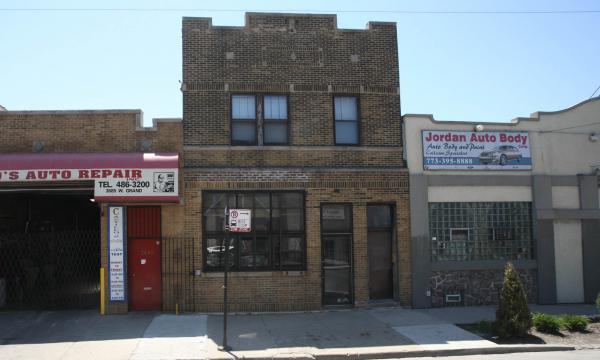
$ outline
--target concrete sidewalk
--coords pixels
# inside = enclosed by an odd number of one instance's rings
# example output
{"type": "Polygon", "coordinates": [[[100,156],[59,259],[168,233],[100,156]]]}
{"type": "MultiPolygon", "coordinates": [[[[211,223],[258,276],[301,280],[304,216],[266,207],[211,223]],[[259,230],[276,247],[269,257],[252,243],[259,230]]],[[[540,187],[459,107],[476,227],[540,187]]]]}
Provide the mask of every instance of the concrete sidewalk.
{"type": "MultiPolygon", "coordinates": [[[[363,309],[293,313],[232,315],[229,319],[229,344],[233,347],[231,352],[221,352],[217,349],[222,340],[222,316],[197,314],[175,315],[155,313],[132,313],[125,315],[101,316],[92,311],[30,312],[14,312],[0,313],[0,359],[217,359],[231,359],[314,358],[330,360],[341,358],[378,358],[478,354],[571,349],[570,347],[551,347],[547,345],[501,346],[480,338],[453,325],[456,319],[460,323],[479,321],[493,313],[493,307],[412,310],[397,308],[363,309]],[[465,314],[474,314],[472,320],[465,314]]],[[[560,312],[581,313],[583,308],[569,307],[560,312]]]]}

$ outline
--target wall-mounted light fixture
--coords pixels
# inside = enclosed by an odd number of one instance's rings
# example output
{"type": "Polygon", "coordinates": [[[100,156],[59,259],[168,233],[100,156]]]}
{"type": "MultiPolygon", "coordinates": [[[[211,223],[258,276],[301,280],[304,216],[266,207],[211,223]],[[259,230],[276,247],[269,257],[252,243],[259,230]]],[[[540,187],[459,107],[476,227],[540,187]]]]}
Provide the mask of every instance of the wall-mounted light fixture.
{"type": "Polygon", "coordinates": [[[474,127],[474,131],[479,132],[485,131],[483,130],[485,129],[484,126],[481,124],[479,124],[474,127]]]}
{"type": "Polygon", "coordinates": [[[598,141],[599,137],[600,136],[596,133],[594,132],[589,135],[589,139],[591,142],[595,142],[598,141]]]}
{"type": "Polygon", "coordinates": [[[33,142],[33,148],[34,152],[41,152],[44,150],[45,146],[45,141],[37,140],[33,142]]]}

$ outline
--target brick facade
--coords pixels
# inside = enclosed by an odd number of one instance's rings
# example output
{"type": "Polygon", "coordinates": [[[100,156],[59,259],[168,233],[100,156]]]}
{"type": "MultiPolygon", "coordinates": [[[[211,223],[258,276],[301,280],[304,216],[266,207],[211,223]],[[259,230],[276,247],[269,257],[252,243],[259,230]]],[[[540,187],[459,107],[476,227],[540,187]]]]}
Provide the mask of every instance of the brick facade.
{"type": "MultiPolygon", "coordinates": [[[[411,305],[411,287],[408,176],[402,146],[396,28],[394,23],[369,23],[366,30],[337,29],[335,15],[267,14],[248,13],[245,27],[217,27],[207,18],[183,18],[183,122],[166,119],[157,121],[152,128],[142,128],[140,110],[70,111],[0,111],[0,153],[178,152],[182,154],[180,177],[181,204],[161,204],[162,226],[162,310],[222,312],[222,272],[208,272],[203,266],[203,193],[208,190],[239,191],[301,191],[304,195],[306,266],[300,271],[266,271],[232,272],[229,304],[232,311],[279,311],[320,309],[322,305],[321,205],[328,203],[352,204],[352,290],[355,307],[369,305],[369,274],[367,230],[367,204],[393,204],[393,298],[402,305],[411,305]],[[260,98],[267,94],[285,94],[288,98],[288,145],[264,146],[259,139],[257,146],[231,146],[231,94],[252,94],[260,98]],[[334,99],[336,95],[356,96],[359,112],[359,146],[335,146],[334,99]]],[[[107,204],[101,204],[101,266],[107,268],[107,204]]],[[[107,300],[107,313],[123,313],[129,310],[127,302],[110,304],[107,300]]],[[[89,189],[91,181],[65,184],[89,189]]],[[[64,184],[37,183],[29,186],[59,186],[64,184]]],[[[25,184],[14,183],[6,186],[20,187],[25,184]]]]}
{"type": "MultiPolygon", "coordinates": [[[[274,271],[234,272],[231,277],[230,300],[231,311],[278,311],[319,309],[322,305],[322,285],[320,207],[325,203],[349,203],[353,210],[353,289],[355,306],[366,306],[369,302],[369,267],[367,253],[367,204],[384,203],[393,204],[395,210],[394,255],[394,298],[403,305],[410,305],[410,254],[408,202],[408,176],[403,158],[400,110],[396,26],[392,23],[369,23],[366,30],[338,29],[334,15],[269,14],[247,13],[245,27],[227,27],[213,26],[210,18],[183,18],[183,67],[184,199],[184,227],[185,247],[194,253],[194,270],[202,270],[203,243],[202,194],[208,190],[299,190],[305,193],[306,267],[305,271],[274,271]],[[231,146],[231,94],[253,94],[259,98],[267,94],[284,94],[288,96],[288,146],[263,146],[259,139],[257,146],[231,146]],[[360,112],[360,146],[335,146],[333,97],[339,94],[357,96],[360,112]]],[[[179,298],[185,309],[197,311],[222,311],[222,273],[199,271],[192,281],[193,291],[179,298]]]]}
{"type": "Polygon", "coordinates": [[[44,148],[37,152],[43,153],[62,152],[100,152],[173,151],[178,152],[182,143],[181,123],[179,119],[156,119],[154,127],[142,127],[142,112],[138,110],[75,110],[73,111],[6,111],[0,112],[0,122],[3,130],[0,134],[0,153],[27,153],[36,152],[34,148],[37,142],[41,142],[44,148]],[[147,148],[142,147],[147,144],[147,148]]]}
{"type": "MultiPolygon", "coordinates": [[[[182,145],[182,128],[180,119],[155,119],[152,127],[142,127],[142,112],[138,110],[75,110],[73,111],[0,111],[0,126],[3,130],[0,134],[0,153],[107,153],[130,152],[180,152],[182,145]]],[[[183,230],[182,217],[182,206],[178,204],[164,204],[161,211],[163,236],[179,236],[183,230]]],[[[1,188],[59,188],[63,187],[88,189],[94,187],[93,181],[64,181],[66,182],[0,183],[1,188]]],[[[100,235],[100,266],[106,269],[108,265],[108,257],[106,204],[100,204],[100,235]]],[[[107,313],[121,313],[129,311],[127,303],[109,303],[107,288],[106,295],[107,313]]],[[[166,253],[165,243],[163,245],[162,254],[166,253]]],[[[105,285],[109,275],[105,273],[105,285]]],[[[162,295],[168,298],[168,292],[162,295]]]]}

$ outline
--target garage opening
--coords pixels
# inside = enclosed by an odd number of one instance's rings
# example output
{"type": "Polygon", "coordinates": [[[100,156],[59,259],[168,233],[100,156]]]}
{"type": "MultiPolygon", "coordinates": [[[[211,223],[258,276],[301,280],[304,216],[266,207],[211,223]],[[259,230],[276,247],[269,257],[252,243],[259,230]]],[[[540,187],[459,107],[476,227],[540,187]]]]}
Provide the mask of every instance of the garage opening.
{"type": "Polygon", "coordinates": [[[7,192],[0,191],[0,309],[76,309],[97,308],[99,304],[100,234],[100,217],[98,205],[91,201],[94,191],[86,190],[64,190],[54,191],[50,189],[18,192],[11,191],[7,192]]]}

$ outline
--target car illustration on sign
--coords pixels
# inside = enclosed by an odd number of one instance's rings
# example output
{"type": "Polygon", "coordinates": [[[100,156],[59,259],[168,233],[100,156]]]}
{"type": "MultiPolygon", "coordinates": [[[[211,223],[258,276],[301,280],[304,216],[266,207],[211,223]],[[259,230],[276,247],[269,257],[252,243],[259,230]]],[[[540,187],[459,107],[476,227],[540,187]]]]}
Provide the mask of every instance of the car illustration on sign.
{"type": "Polygon", "coordinates": [[[519,161],[522,159],[522,155],[518,148],[514,146],[508,145],[503,145],[495,147],[491,150],[483,151],[479,156],[479,161],[483,164],[493,164],[506,165],[510,161],[514,160],[519,161]]]}

